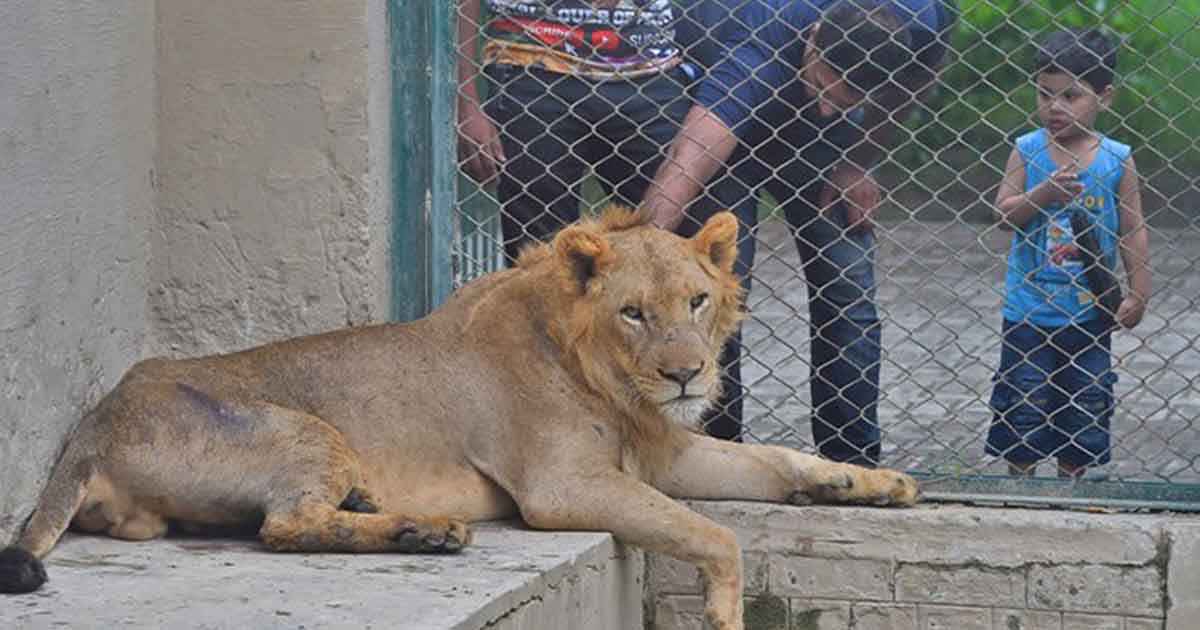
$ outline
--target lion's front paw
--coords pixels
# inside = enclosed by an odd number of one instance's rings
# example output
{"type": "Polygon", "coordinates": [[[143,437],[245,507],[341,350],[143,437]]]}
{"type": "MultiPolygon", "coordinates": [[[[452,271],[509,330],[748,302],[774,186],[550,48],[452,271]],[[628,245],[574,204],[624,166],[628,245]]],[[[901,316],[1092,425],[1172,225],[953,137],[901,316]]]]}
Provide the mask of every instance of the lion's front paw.
{"type": "Polygon", "coordinates": [[[918,485],[912,477],[904,473],[887,469],[863,470],[863,479],[859,482],[858,492],[851,498],[850,502],[866,505],[881,506],[910,506],[917,502],[919,495],[918,485]]]}
{"type": "Polygon", "coordinates": [[[914,478],[907,474],[892,470],[880,470],[874,472],[881,477],[881,505],[902,506],[910,506],[917,503],[920,495],[918,483],[914,478]]]}
{"type": "Polygon", "coordinates": [[[852,501],[861,489],[861,479],[856,479],[855,471],[847,470],[824,475],[821,479],[808,487],[806,493],[812,502],[825,504],[832,503],[843,503],[852,501]]]}
{"type": "Polygon", "coordinates": [[[415,553],[454,553],[460,551],[471,542],[472,536],[468,525],[462,521],[451,520],[431,522],[403,522],[391,538],[397,543],[399,551],[415,553]]]}
{"type": "Polygon", "coordinates": [[[845,503],[880,506],[907,506],[916,503],[919,497],[917,482],[910,475],[887,469],[873,470],[849,464],[836,464],[815,474],[803,492],[794,494],[791,503],[802,504],[805,498],[817,503],[845,503]]]}

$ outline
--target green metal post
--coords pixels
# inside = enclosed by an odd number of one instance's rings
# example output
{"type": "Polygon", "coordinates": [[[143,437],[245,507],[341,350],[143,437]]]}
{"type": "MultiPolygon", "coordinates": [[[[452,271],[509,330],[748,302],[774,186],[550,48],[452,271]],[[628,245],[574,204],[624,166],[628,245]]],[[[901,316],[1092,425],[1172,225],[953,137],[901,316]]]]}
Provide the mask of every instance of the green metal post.
{"type": "Polygon", "coordinates": [[[393,88],[392,92],[393,210],[392,246],[393,250],[392,315],[395,320],[408,321],[422,317],[446,299],[452,290],[451,254],[455,163],[453,118],[456,83],[454,72],[454,0],[389,0],[388,8],[393,88]]]}
{"type": "Polygon", "coordinates": [[[453,226],[457,196],[456,104],[457,90],[456,53],[457,31],[457,0],[436,0],[432,3],[431,54],[432,62],[431,113],[432,157],[431,176],[431,252],[430,283],[431,309],[440,305],[452,294],[454,277],[452,250],[454,234],[453,226]]]}

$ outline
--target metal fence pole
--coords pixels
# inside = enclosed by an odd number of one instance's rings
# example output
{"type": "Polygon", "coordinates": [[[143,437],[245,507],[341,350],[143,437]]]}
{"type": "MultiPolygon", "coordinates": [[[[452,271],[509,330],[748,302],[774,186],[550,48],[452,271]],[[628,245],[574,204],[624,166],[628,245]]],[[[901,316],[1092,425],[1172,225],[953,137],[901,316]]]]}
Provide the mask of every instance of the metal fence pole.
{"type": "Polygon", "coordinates": [[[452,249],[454,242],[453,224],[456,202],[457,167],[455,105],[457,95],[456,48],[457,6],[455,0],[439,0],[431,4],[431,96],[432,116],[431,120],[432,152],[431,204],[430,221],[431,232],[430,307],[435,308],[443,303],[454,290],[454,271],[452,261],[452,249]]]}
{"type": "Polygon", "coordinates": [[[455,170],[453,113],[455,88],[453,47],[455,6],[451,0],[430,3],[426,0],[389,0],[389,26],[392,66],[393,246],[392,319],[404,321],[420,318],[446,299],[453,290],[451,255],[455,170]]]}

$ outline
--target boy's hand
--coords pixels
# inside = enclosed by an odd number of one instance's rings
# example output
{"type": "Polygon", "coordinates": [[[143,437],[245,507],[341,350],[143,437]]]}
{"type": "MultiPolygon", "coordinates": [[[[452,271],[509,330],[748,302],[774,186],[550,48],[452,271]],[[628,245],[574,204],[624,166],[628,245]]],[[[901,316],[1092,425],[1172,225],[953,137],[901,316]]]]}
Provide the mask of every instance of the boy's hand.
{"type": "Polygon", "coordinates": [[[1041,208],[1054,204],[1066,204],[1083,192],[1084,186],[1079,180],[1076,168],[1072,166],[1067,166],[1059,169],[1032,190],[1029,195],[1030,201],[1041,208]]]}
{"type": "Polygon", "coordinates": [[[1141,321],[1144,315],[1146,306],[1145,300],[1135,295],[1132,292],[1124,298],[1118,308],[1115,318],[1120,325],[1127,329],[1132,329],[1141,321]]]}

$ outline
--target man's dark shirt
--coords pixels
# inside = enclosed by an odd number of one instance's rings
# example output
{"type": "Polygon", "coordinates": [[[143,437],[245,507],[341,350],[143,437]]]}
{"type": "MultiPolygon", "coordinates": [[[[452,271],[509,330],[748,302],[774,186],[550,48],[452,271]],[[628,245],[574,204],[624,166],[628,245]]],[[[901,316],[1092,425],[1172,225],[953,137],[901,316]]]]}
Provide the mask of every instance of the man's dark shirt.
{"type": "MultiPolygon", "coordinates": [[[[811,100],[798,76],[802,65],[808,28],[819,20],[823,11],[838,0],[701,0],[686,10],[677,31],[678,40],[688,57],[705,69],[705,75],[694,89],[695,101],[712,112],[744,141],[754,127],[781,125],[804,109],[811,100]]],[[[954,22],[953,9],[940,0],[893,0],[886,2],[906,26],[911,36],[910,48],[917,63],[929,70],[936,68],[948,47],[945,32],[954,22]]],[[[861,121],[861,111],[846,112],[848,120],[861,121]]]]}

